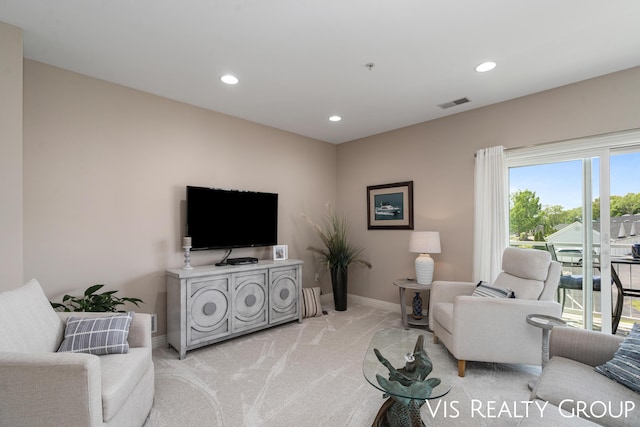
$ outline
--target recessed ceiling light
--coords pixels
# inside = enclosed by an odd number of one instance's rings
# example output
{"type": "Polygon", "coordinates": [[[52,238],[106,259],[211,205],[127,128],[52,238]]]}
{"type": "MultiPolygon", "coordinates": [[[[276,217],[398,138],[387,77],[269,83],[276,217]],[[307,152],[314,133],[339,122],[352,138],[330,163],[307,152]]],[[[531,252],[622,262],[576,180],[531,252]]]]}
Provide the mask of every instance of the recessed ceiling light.
{"type": "Polygon", "coordinates": [[[342,120],[342,117],[337,115],[334,115],[329,117],[329,120],[333,122],[337,122],[342,120]]]}
{"type": "Polygon", "coordinates": [[[230,85],[234,85],[238,83],[239,79],[232,75],[224,75],[219,79],[223,82],[230,85]]]}
{"type": "Polygon", "coordinates": [[[480,64],[474,69],[478,72],[486,72],[492,70],[496,67],[497,63],[490,61],[480,64]]]}

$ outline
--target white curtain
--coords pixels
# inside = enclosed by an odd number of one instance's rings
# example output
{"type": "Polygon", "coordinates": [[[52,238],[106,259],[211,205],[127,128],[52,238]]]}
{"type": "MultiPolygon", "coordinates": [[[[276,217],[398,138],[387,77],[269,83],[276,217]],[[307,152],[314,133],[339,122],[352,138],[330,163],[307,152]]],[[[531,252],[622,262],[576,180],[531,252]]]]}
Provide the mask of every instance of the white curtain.
{"type": "Polygon", "coordinates": [[[509,242],[509,205],[508,172],[505,156],[504,147],[499,146],[479,150],[476,154],[475,169],[473,262],[473,281],[483,280],[492,283],[500,272],[502,255],[509,242]]]}

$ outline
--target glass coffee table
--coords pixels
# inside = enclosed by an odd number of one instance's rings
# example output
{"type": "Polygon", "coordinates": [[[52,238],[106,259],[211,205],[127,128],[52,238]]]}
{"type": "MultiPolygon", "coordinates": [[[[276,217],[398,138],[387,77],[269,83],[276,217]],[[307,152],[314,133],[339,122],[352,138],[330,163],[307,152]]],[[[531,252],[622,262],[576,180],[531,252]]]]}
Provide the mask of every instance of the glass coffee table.
{"type": "Polygon", "coordinates": [[[408,330],[400,329],[385,329],[377,331],[371,341],[363,362],[363,374],[369,383],[389,397],[383,404],[374,421],[373,426],[378,427],[408,427],[416,425],[423,425],[420,415],[420,408],[427,400],[441,398],[451,390],[451,379],[450,374],[446,374],[434,368],[425,348],[426,337],[424,331],[412,329],[408,330]]]}

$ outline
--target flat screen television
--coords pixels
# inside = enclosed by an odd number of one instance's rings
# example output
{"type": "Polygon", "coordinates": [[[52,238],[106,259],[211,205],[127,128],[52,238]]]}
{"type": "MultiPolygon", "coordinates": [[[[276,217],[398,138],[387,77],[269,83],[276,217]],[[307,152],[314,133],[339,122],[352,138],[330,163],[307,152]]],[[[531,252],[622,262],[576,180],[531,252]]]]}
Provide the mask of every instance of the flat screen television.
{"type": "Polygon", "coordinates": [[[227,249],[245,247],[272,246],[277,244],[278,200],[278,194],[248,191],[228,190],[202,187],[186,186],[187,218],[187,234],[192,240],[192,250],[227,249]]]}

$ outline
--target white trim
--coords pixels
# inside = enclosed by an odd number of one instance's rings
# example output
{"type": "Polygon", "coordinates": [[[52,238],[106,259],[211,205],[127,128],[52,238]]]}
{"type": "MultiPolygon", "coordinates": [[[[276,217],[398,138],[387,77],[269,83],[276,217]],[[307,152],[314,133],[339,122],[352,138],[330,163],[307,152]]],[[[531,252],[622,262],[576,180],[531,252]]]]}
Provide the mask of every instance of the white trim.
{"type": "MultiPolygon", "coordinates": [[[[582,235],[583,249],[585,254],[593,253],[593,227],[584,226],[584,224],[592,224],[593,211],[592,210],[592,196],[593,192],[592,185],[592,158],[582,158],[582,199],[581,203],[582,207],[582,235]]],[[[593,330],[593,286],[586,286],[582,293],[583,313],[583,324],[585,329],[589,330],[593,330]]],[[[593,257],[589,256],[583,256],[582,274],[583,278],[583,283],[592,283],[593,277],[593,257]]]]}
{"type": "MultiPolygon", "coordinates": [[[[600,265],[601,285],[607,283],[611,283],[611,264],[610,207],[610,153],[606,152],[600,156],[600,219],[600,265]]],[[[612,314],[611,310],[601,310],[601,332],[608,334],[612,334],[612,314]]],[[[612,307],[612,292],[601,292],[600,297],[601,307],[612,307]]]]}
{"type": "MultiPolygon", "coordinates": [[[[388,311],[397,311],[400,316],[400,304],[388,302],[360,296],[348,294],[348,298],[353,302],[359,304],[364,305],[375,308],[388,311]]],[[[411,310],[407,311],[411,313],[411,310]]]]}
{"type": "Polygon", "coordinates": [[[640,129],[635,129],[618,132],[591,136],[580,138],[515,148],[505,150],[507,163],[507,167],[515,167],[578,159],[600,155],[602,149],[623,150],[640,145],[640,129]]]}

